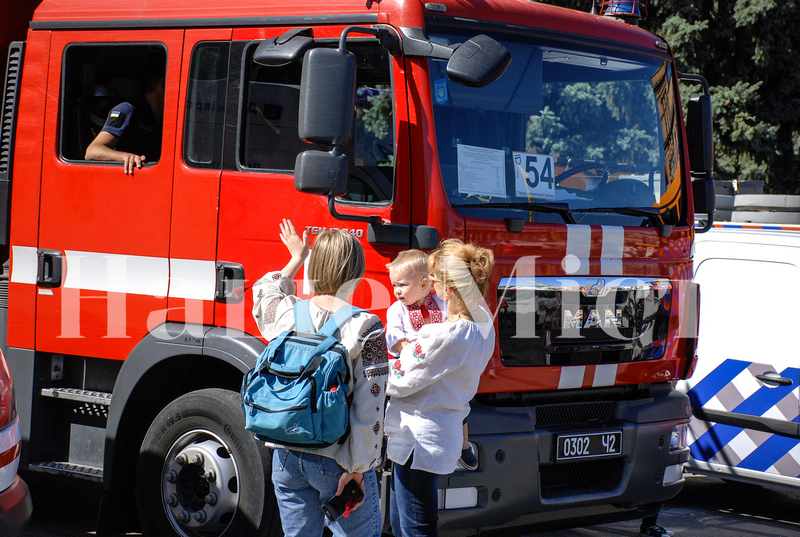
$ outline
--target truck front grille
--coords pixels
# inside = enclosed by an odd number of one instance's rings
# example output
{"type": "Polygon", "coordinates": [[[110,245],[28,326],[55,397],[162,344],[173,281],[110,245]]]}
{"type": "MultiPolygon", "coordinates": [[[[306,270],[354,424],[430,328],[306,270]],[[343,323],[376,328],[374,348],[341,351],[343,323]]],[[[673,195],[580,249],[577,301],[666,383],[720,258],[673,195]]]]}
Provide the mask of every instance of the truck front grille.
{"type": "Polygon", "coordinates": [[[610,401],[597,402],[574,403],[547,405],[539,405],[535,407],[536,427],[540,428],[564,426],[571,426],[582,427],[588,424],[603,424],[611,417],[612,405],[610,401]]]}
{"type": "Polygon", "coordinates": [[[540,467],[540,494],[542,499],[555,499],[574,496],[609,492],[618,487],[622,479],[623,463],[621,459],[610,460],[588,461],[549,465],[540,467]]]}
{"type": "Polygon", "coordinates": [[[658,359],[663,356],[667,336],[672,298],[672,286],[668,280],[645,280],[634,278],[580,278],[568,277],[518,278],[502,278],[498,287],[498,333],[502,364],[510,367],[609,364],[658,359]]]}

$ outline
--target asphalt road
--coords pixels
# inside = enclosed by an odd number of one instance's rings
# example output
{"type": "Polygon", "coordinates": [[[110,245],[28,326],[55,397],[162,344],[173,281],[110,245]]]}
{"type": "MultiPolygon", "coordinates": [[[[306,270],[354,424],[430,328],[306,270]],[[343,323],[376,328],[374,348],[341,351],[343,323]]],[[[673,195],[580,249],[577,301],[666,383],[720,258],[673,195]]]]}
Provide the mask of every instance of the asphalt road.
{"type": "MultiPolygon", "coordinates": [[[[664,527],[674,532],[674,537],[712,536],[717,537],[800,537],[800,492],[786,492],[755,486],[724,482],[718,479],[699,476],[687,476],[687,482],[682,492],[662,509],[658,522],[664,527]]],[[[539,533],[536,537],[588,537],[613,536],[638,537],[639,520],[557,532],[539,533]]]]}
{"type": "MultiPolygon", "coordinates": [[[[735,537],[800,537],[800,492],[788,492],[753,486],[734,484],[700,476],[687,476],[687,483],[683,491],[662,510],[658,522],[675,533],[675,537],[692,536],[735,537]]],[[[31,487],[34,504],[33,522],[23,537],[81,537],[94,535],[94,526],[100,494],[100,484],[53,481],[34,474],[24,476],[31,487]]],[[[639,520],[537,534],[536,537],[592,537],[607,536],[638,537],[639,520]]]]}

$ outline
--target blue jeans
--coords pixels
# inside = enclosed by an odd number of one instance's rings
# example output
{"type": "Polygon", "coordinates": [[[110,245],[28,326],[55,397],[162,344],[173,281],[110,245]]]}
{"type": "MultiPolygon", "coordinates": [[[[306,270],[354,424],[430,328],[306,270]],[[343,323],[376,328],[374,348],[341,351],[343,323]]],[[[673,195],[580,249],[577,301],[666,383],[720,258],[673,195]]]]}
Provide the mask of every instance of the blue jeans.
{"type": "Polygon", "coordinates": [[[393,463],[390,506],[390,518],[393,534],[397,537],[435,537],[439,534],[437,528],[438,520],[438,485],[439,475],[411,468],[413,453],[405,464],[393,463]]]}
{"type": "MultiPolygon", "coordinates": [[[[345,472],[334,459],[314,454],[283,449],[275,449],[273,455],[272,479],[278,504],[285,537],[322,537],[326,518],[320,506],[336,493],[340,476],[345,472]]],[[[347,518],[343,517],[337,522],[327,522],[334,537],[381,537],[381,520],[377,481],[374,469],[364,473],[365,499],[364,504],[351,513],[347,518]]]]}

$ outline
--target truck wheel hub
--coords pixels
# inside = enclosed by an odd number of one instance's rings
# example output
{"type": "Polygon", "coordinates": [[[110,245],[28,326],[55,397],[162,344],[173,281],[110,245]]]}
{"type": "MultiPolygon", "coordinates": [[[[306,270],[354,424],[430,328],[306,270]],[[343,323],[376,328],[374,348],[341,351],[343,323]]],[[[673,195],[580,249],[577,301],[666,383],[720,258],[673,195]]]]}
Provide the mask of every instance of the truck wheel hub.
{"type": "Polygon", "coordinates": [[[194,431],[181,437],[173,446],[165,461],[162,477],[162,496],[165,510],[173,527],[181,533],[188,529],[193,532],[201,532],[205,535],[221,535],[232,519],[237,507],[239,494],[237,468],[228,448],[222,440],[208,432],[199,433],[194,431]]]}

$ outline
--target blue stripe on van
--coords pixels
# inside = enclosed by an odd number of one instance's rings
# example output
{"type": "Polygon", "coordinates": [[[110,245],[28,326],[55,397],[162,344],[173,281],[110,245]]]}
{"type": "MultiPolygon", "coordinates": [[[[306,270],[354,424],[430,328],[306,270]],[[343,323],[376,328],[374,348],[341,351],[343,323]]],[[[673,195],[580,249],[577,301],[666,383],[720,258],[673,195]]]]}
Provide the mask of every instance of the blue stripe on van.
{"type": "Polygon", "coordinates": [[[764,472],[776,463],[791,450],[800,444],[800,440],[784,437],[777,435],[772,435],[748,456],[737,465],[738,468],[749,469],[764,472]]]}
{"type": "Polygon", "coordinates": [[[711,372],[691,389],[688,393],[693,407],[702,407],[735,378],[739,374],[751,364],[751,363],[737,360],[728,359],[718,366],[715,370],[711,372]]]}
{"type": "Polygon", "coordinates": [[[719,450],[719,446],[725,446],[734,438],[742,432],[743,428],[720,424],[715,424],[692,444],[690,448],[691,457],[697,460],[707,462],[717,454],[719,450]]]}

